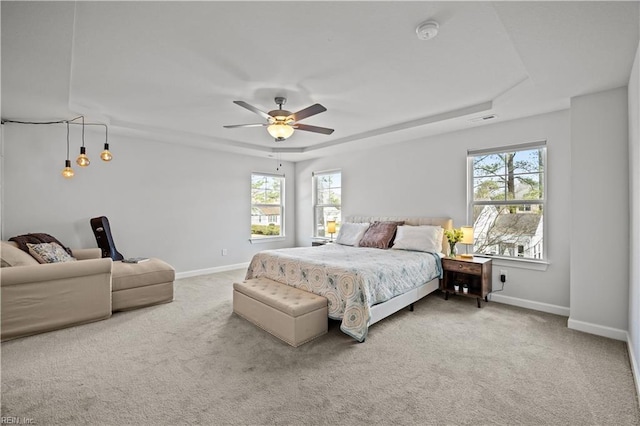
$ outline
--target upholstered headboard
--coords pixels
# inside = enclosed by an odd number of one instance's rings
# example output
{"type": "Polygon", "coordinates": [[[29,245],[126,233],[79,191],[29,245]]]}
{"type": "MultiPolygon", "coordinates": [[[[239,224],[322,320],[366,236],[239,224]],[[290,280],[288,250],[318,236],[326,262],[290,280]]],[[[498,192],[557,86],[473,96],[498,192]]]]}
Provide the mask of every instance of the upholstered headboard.
{"type": "MultiPolygon", "coordinates": [[[[405,224],[414,226],[423,225],[438,225],[445,229],[452,229],[453,225],[452,218],[415,217],[409,217],[393,216],[389,217],[369,216],[353,216],[349,216],[345,218],[344,222],[358,223],[362,223],[366,222],[371,223],[375,221],[404,221],[405,224]]],[[[445,235],[443,236],[442,247],[442,253],[448,253],[449,245],[445,235]]]]}

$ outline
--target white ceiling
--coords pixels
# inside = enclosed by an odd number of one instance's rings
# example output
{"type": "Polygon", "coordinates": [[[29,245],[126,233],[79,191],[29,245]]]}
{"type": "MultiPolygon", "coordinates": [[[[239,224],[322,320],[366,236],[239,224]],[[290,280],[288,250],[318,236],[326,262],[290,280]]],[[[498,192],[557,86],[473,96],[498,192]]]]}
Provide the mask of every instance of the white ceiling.
{"type": "Polygon", "coordinates": [[[411,139],[486,124],[472,119],[496,113],[495,122],[567,108],[571,97],[626,85],[638,44],[639,2],[344,2],[246,2],[3,2],[2,7],[2,117],[6,119],[37,120],[66,119],[81,113],[89,120],[106,122],[112,131],[160,141],[263,156],[276,154],[293,161],[411,139]],[[287,141],[276,143],[263,128],[224,129],[223,124],[262,123],[261,117],[231,102],[240,99],[265,111],[275,109],[274,96],[288,97],[285,109],[296,111],[315,103],[322,103],[328,111],[304,120],[305,124],[335,128],[331,136],[298,131],[287,141]],[[426,42],[417,38],[415,28],[429,18],[440,22],[439,36],[426,42]]]}

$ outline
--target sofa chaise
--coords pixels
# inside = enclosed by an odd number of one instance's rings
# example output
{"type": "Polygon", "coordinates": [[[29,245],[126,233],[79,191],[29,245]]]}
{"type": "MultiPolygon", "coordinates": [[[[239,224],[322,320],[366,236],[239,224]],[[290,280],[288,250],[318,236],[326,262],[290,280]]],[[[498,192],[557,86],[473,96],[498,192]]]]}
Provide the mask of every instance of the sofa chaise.
{"type": "Polygon", "coordinates": [[[172,301],[175,270],[165,262],[155,259],[136,264],[113,262],[111,258],[102,258],[100,248],[72,250],[72,254],[78,261],[42,264],[12,242],[1,241],[0,246],[1,261],[0,276],[1,341],[106,319],[115,311],[133,309],[172,301]]]}

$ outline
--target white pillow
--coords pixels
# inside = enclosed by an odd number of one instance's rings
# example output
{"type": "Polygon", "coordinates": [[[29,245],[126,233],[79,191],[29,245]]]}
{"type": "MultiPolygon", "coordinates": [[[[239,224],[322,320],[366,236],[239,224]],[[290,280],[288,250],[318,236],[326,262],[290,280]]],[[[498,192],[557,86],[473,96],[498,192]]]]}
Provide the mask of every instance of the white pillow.
{"type": "Polygon", "coordinates": [[[340,227],[339,233],[337,238],[336,243],[344,245],[353,246],[357,246],[359,242],[370,225],[369,223],[342,223],[340,227]]]}
{"type": "Polygon", "coordinates": [[[395,240],[392,248],[395,249],[419,251],[437,253],[442,252],[442,245],[444,229],[440,226],[410,226],[405,225],[398,226],[395,240]]]}

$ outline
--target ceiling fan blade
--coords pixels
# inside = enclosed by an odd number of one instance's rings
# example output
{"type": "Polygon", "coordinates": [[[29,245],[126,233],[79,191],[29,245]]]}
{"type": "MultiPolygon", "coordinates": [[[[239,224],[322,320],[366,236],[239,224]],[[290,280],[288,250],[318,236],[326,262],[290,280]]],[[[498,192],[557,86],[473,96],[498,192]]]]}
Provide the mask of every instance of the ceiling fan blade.
{"type": "Polygon", "coordinates": [[[295,122],[299,121],[305,118],[318,114],[327,110],[325,107],[317,103],[297,112],[292,114],[291,115],[295,122]]]}
{"type": "Polygon", "coordinates": [[[225,125],[222,127],[227,128],[234,128],[253,127],[264,127],[268,125],[267,123],[261,123],[259,124],[249,124],[229,125],[225,125]]]}
{"type": "Polygon", "coordinates": [[[333,133],[334,129],[303,124],[295,124],[293,127],[299,130],[307,131],[329,135],[333,133]]]}
{"type": "Polygon", "coordinates": [[[247,109],[255,113],[268,120],[271,118],[266,112],[262,111],[255,107],[243,101],[233,101],[234,103],[247,109]]]}

